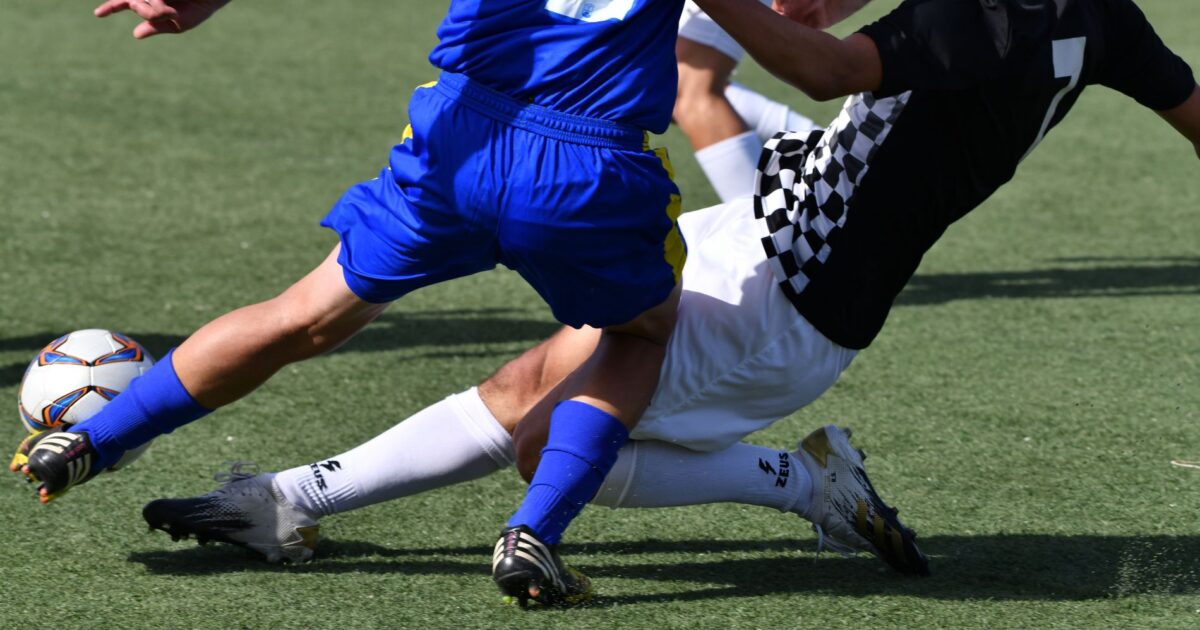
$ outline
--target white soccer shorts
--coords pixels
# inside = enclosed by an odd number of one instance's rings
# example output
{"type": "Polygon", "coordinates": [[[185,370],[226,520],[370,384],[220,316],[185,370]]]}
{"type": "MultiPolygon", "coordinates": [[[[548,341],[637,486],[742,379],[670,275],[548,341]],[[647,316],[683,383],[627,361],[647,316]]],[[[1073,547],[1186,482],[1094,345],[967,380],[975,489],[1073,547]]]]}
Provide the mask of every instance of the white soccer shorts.
{"type": "MultiPolygon", "coordinates": [[[[739,63],[745,55],[744,49],[718,25],[698,6],[692,0],[688,0],[685,4],[679,23],[678,36],[713,48],[739,63]]],[[[769,5],[771,0],[761,0],[763,4],[769,5]]]]}
{"type": "Polygon", "coordinates": [[[761,227],[754,217],[752,197],[743,197],[721,205],[682,215],[678,222],[688,247],[677,326],[670,340],[659,386],[646,413],[630,435],[632,439],[665,441],[698,451],[721,450],[809,404],[833,385],[857,352],[831,342],[798,313],[778,287],[761,244],[761,227]]]}

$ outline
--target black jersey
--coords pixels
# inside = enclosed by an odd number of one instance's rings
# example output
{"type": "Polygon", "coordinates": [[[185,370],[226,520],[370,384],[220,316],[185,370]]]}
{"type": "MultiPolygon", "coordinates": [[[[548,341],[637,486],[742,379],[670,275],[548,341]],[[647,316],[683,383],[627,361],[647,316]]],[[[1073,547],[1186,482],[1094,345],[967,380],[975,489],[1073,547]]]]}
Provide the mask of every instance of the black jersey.
{"type": "Polygon", "coordinates": [[[1182,104],[1196,87],[1189,65],[1167,49],[1132,0],[908,0],[881,20],[861,30],[877,44],[884,72],[880,91],[852,96],[828,130],[802,134],[781,133],[766,144],[759,167],[755,212],[768,232],[762,242],[780,285],[801,314],[832,341],[850,348],[865,348],[879,332],[894,301],[929,249],[949,225],[976,207],[1013,176],[1020,161],[1069,110],[1085,86],[1098,83],[1119,90],[1151,109],[1166,110],[1182,104]]]}

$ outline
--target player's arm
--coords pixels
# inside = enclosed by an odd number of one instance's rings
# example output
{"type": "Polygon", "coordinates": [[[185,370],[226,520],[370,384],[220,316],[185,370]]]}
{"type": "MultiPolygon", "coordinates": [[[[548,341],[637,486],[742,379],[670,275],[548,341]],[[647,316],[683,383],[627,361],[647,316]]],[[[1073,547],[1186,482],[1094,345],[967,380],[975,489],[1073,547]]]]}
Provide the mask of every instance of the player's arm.
{"type": "Polygon", "coordinates": [[[1198,157],[1200,157],[1200,85],[1193,89],[1191,96],[1182,104],[1174,108],[1158,113],[1186,138],[1193,144],[1198,157]]]}
{"type": "Polygon", "coordinates": [[[758,3],[744,0],[696,0],[699,5],[749,52],[752,57],[775,76],[801,90],[811,98],[822,101],[878,88],[881,80],[882,65],[873,40],[858,33],[842,39],[784,17],[758,3]]]}
{"type": "Polygon", "coordinates": [[[1141,10],[1132,0],[1103,0],[1105,13],[1105,52],[1098,79],[1099,83],[1114,89],[1134,99],[1140,104],[1157,112],[1192,143],[1200,156],[1200,96],[1192,69],[1183,59],[1169,49],[1158,35],[1141,10]]]}
{"type": "Polygon", "coordinates": [[[871,0],[772,0],[772,7],[774,11],[795,21],[814,28],[825,29],[845,19],[865,6],[871,0]]]}
{"type": "Polygon", "coordinates": [[[161,34],[179,34],[194,28],[206,20],[215,12],[230,2],[230,0],[108,0],[94,8],[94,16],[102,18],[128,9],[143,20],[133,29],[133,35],[137,40],[161,34]]]}

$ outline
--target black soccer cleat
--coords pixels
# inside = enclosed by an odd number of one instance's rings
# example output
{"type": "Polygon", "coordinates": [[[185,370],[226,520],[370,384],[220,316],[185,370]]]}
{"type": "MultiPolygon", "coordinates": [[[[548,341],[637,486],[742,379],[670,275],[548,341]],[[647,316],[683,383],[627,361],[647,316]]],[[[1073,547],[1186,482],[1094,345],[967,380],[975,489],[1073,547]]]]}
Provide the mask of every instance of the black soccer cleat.
{"type": "Polygon", "coordinates": [[[574,606],[591,600],[594,595],[590,580],[580,572],[564,564],[557,552],[557,545],[547,545],[541,542],[530,528],[522,526],[503,528],[495,547],[492,565],[493,578],[503,595],[514,600],[524,609],[531,599],[545,606],[574,606]]]}
{"type": "Polygon", "coordinates": [[[244,462],[235,462],[230,472],[217,475],[227,483],[209,493],[196,497],[154,500],[144,506],[142,514],[150,528],[164,531],[175,541],[194,537],[202,546],[211,540],[240,546],[261,553],[268,562],[305,562],[313,557],[319,534],[319,525],[314,517],[286,500],[273,481],[273,475],[243,471],[244,462]]]}
{"type": "Polygon", "coordinates": [[[40,482],[38,490],[40,502],[47,503],[98,474],[93,468],[98,456],[87,434],[52,430],[33,434],[22,443],[13,462],[13,467],[18,468],[30,482],[40,482]]]}

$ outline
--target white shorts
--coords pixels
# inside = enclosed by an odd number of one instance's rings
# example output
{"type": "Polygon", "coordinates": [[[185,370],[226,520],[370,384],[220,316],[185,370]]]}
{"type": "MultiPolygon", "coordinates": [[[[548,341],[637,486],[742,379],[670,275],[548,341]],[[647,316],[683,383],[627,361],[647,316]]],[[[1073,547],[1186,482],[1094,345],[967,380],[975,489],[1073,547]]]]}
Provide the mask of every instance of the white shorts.
{"type": "MultiPolygon", "coordinates": [[[[678,36],[710,47],[717,50],[734,60],[740,62],[744,56],[745,52],[743,48],[717,24],[698,6],[691,0],[686,1],[680,20],[678,31],[678,36]]],[[[761,0],[763,4],[769,5],[772,0],[761,0]]]]}
{"type": "Polygon", "coordinates": [[[743,197],[718,206],[685,214],[678,221],[688,249],[677,325],[669,343],[659,385],[646,414],[631,433],[632,439],[665,441],[698,451],[722,450],[814,401],[833,385],[857,353],[831,342],[799,314],[778,287],[761,245],[761,227],[753,216],[752,197],[743,197]]]}

